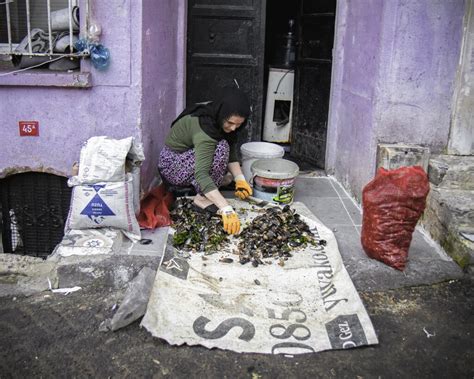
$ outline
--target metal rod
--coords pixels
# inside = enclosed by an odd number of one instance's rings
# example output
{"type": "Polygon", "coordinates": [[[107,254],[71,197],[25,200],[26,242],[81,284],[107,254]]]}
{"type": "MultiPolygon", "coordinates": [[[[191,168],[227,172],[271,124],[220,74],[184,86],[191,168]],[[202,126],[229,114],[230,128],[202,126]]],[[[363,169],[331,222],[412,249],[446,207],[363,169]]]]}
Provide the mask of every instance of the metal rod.
{"type": "Polygon", "coordinates": [[[30,5],[29,0],[26,0],[27,21],[28,42],[29,53],[32,54],[32,48],[31,31],[30,12],[30,5]]]}
{"type": "Polygon", "coordinates": [[[53,52],[53,48],[52,33],[51,14],[51,7],[50,0],[47,0],[47,5],[48,21],[48,25],[49,43],[49,48],[51,55],[53,52]]]}
{"type": "Polygon", "coordinates": [[[9,51],[11,54],[12,50],[11,31],[11,25],[10,14],[9,1],[6,1],[5,5],[6,7],[7,26],[8,39],[9,51]]]}
{"type": "Polygon", "coordinates": [[[86,52],[76,53],[48,53],[50,52],[42,53],[34,53],[28,54],[30,53],[26,53],[14,52],[14,51],[9,54],[14,55],[23,56],[21,55],[30,56],[39,56],[37,57],[44,56],[53,56],[76,57],[85,57],[90,55],[86,52]]]}
{"type": "Polygon", "coordinates": [[[73,53],[73,18],[72,11],[73,9],[72,4],[72,0],[68,0],[69,18],[69,45],[70,53],[73,53]]]}

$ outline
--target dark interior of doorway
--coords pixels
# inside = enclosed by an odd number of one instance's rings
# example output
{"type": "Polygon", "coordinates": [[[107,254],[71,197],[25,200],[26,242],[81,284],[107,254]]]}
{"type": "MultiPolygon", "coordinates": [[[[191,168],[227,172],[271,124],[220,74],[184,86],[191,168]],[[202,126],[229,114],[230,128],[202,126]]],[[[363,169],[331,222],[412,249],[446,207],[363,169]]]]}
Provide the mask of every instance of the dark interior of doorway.
{"type": "MultiPolygon", "coordinates": [[[[325,168],[326,141],[334,34],[336,0],[257,1],[253,0],[188,0],[186,72],[186,104],[192,104],[213,98],[216,89],[237,83],[248,95],[254,109],[247,128],[238,136],[238,144],[254,141],[262,141],[265,130],[263,119],[268,87],[264,80],[268,79],[269,68],[275,56],[285,56],[279,49],[286,42],[277,36],[288,34],[289,20],[294,19],[294,32],[296,39],[294,79],[290,80],[295,89],[291,104],[293,109],[290,113],[292,117],[290,135],[287,139],[291,144],[291,157],[309,162],[319,168],[325,168]]],[[[285,108],[289,107],[286,99],[279,104],[279,113],[267,106],[268,112],[279,123],[285,120],[285,108]]],[[[275,86],[270,88],[279,88],[277,78],[275,86]]]]}
{"type": "Polygon", "coordinates": [[[266,128],[278,128],[277,123],[286,117],[291,102],[280,102],[271,98],[269,103],[273,103],[272,109],[267,112],[267,96],[272,97],[274,82],[269,83],[269,72],[271,67],[282,70],[293,69],[295,74],[294,87],[294,95],[292,101],[292,116],[290,137],[287,142],[268,141],[281,144],[287,152],[285,158],[293,160],[306,169],[325,167],[325,152],[331,76],[336,0],[299,0],[295,1],[267,1],[265,12],[265,47],[262,125],[262,140],[266,140],[264,136],[266,128]],[[294,56],[294,62],[290,62],[289,56],[294,56]],[[272,124],[265,119],[271,117],[272,124]]]}

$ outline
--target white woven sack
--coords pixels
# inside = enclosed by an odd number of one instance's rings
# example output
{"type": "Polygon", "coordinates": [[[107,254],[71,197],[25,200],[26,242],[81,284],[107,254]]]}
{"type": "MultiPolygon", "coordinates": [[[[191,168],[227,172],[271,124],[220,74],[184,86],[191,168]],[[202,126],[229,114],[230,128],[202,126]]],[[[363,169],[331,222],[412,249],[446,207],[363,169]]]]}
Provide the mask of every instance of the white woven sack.
{"type": "Polygon", "coordinates": [[[126,176],[125,167],[126,159],[128,159],[133,166],[139,166],[144,159],[144,155],[142,145],[135,141],[133,137],[124,138],[119,140],[110,138],[105,136],[96,136],[88,139],[81,150],[78,175],[70,179],[69,184],[71,186],[81,184],[90,184],[102,182],[115,182],[124,181],[126,176]]]}
{"type": "Polygon", "coordinates": [[[118,182],[99,183],[87,185],[82,185],[74,186],[72,195],[70,208],[65,230],[78,229],[83,229],[109,227],[116,228],[122,230],[126,236],[135,241],[141,239],[140,229],[135,214],[133,202],[133,181],[132,176],[128,173],[126,181],[118,182]]]}

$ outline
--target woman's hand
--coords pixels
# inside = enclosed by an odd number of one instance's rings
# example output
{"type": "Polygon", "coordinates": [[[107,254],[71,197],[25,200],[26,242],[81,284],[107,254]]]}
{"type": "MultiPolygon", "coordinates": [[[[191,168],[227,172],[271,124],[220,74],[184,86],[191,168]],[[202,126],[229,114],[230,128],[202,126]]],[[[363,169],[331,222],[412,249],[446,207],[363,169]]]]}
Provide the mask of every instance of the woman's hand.
{"type": "Polygon", "coordinates": [[[249,184],[245,179],[244,175],[238,175],[234,178],[235,182],[235,196],[236,196],[242,200],[246,199],[247,198],[253,194],[252,188],[251,188],[249,184]]]}
{"type": "Polygon", "coordinates": [[[228,233],[231,234],[237,234],[240,230],[240,222],[237,214],[232,207],[231,205],[224,207],[219,210],[220,213],[222,218],[224,230],[228,233]]]}
{"type": "Polygon", "coordinates": [[[235,234],[239,232],[240,228],[240,222],[238,216],[232,207],[228,203],[218,190],[213,190],[203,195],[219,208],[218,214],[222,216],[223,226],[225,231],[230,234],[235,234]]]}

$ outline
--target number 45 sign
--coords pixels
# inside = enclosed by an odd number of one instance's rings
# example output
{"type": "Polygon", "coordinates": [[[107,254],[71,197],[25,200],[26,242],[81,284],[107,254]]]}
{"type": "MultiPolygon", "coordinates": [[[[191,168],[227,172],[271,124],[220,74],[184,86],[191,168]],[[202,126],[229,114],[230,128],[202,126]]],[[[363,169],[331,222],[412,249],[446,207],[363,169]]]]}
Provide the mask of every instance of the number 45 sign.
{"type": "Polygon", "coordinates": [[[20,136],[39,136],[39,122],[37,121],[19,121],[19,130],[20,136]]]}

